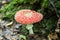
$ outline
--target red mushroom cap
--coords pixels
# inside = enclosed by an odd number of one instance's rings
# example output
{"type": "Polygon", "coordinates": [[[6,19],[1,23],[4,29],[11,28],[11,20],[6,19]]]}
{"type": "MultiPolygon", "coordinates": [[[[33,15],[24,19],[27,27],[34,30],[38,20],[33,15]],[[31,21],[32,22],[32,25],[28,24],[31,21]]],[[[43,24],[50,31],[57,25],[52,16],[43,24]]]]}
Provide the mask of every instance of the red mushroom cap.
{"type": "Polygon", "coordinates": [[[32,24],[42,20],[43,16],[41,13],[38,13],[34,11],[26,9],[18,11],[15,15],[15,20],[20,23],[23,24],[32,24]]]}

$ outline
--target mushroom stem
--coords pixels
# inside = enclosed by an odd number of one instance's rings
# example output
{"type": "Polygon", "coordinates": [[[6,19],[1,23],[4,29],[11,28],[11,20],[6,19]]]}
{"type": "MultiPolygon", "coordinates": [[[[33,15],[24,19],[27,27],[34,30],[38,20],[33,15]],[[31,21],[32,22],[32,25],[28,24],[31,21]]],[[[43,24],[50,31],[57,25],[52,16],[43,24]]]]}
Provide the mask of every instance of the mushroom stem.
{"type": "Polygon", "coordinates": [[[29,30],[29,34],[34,34],[33,29],[32,30],[33,26],[32,24],[27,24],[26,29],[29,30]]]}
{"type": "Polygon", "coordinates": [[[29,32],[29,34],[34,34],[33,29],[30,29],[29,32]]]}

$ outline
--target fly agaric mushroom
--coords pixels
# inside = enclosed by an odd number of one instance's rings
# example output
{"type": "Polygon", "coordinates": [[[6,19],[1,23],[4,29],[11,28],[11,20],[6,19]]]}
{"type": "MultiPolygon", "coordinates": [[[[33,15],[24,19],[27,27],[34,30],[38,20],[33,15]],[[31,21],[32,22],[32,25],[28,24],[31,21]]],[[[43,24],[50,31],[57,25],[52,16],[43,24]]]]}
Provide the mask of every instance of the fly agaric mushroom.
{"type": "Polygon", "coordinates": [[[33,29],[33,25],[31,24],[38,22],[42,20],[43,16],[41,13],[36,12],[32,10],[25,9],[23,10],[18,11],[15,15],[15,20],[19,23],[23,24],[27,24],[26,28],[29,30],[29,34],[34,34],[32,27],[33,29]]]}

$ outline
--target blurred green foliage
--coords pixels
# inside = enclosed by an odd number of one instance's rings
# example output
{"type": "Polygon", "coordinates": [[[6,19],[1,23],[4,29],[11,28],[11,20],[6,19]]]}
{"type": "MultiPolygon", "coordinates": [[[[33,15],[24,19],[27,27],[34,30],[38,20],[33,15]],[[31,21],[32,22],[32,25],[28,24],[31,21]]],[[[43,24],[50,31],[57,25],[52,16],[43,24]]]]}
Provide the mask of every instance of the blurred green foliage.
{"type": "MultiPolygon", "coordinates": [[[[0,9],[0,15],[2,15],[2,16],[0,16],[0,18],[2,18],[2,19],[9,19],[9,20],[13,20],[14,19],[14,16],[15,14],[18,10],[21,10],[21,9],[31,9],[31,10],[34,10],[43,14],[44,17],[42,21],[34,24],[34,28],[33,28],[35,33],[39,33],[39,34],[46,34],[47,33],[47,34],[51,32],[53,32],[56,27],[57,24],[57,20],[58,20],[57,15],[58,13],[60,13],[60,10],[58,8],[60,8],[60,4],[59,3],[60,1],[57,0],[12,0],[13,1],[8,4],[4,8],[0,9]],[[56,11],[57,11],[57,14],[56,14],[55,9],[57,9],[56,11]],[[58,12],[57,10],[59,10],[58,12]],[[54,4],[54,7],[53,7],[54,4]],[[51,4],[52,3],[52,4],[51,4]],[[58,4],[58,5],[57,4],[58,4]],[[55,7],[55,8],[54,7],[55,7]]],[[[21,31],[25,33],[25,29],[22,28],[22,30],[21,31]]],[[[27,32],[27,31],[26,32],[27,32]]]]}

